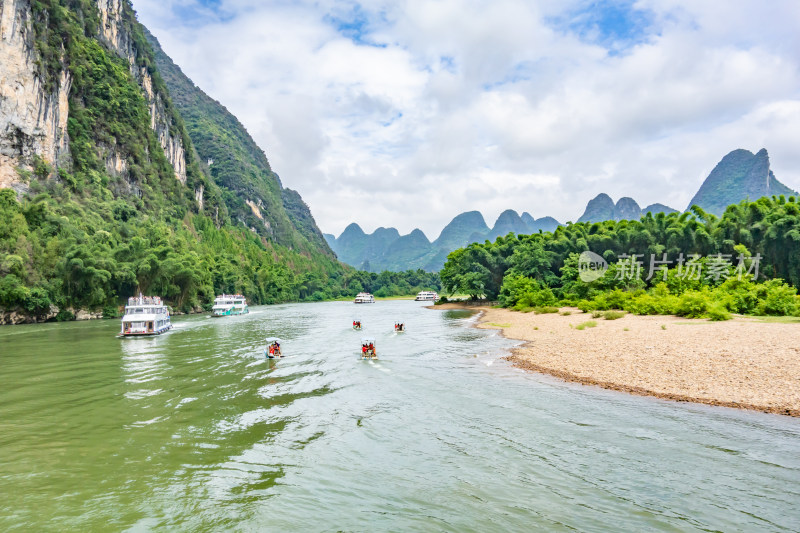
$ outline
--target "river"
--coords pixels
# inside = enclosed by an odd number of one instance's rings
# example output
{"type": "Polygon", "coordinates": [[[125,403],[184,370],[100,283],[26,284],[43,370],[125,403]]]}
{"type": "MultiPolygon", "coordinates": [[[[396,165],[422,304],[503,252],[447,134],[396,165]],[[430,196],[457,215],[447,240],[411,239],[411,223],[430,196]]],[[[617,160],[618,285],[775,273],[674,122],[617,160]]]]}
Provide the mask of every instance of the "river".
{"type": "Polygon", "coordinates": [[[800,421],[789,417],[652,399],[568,383],[514,369],[502,358],[514,344],[492,332],[469,327],[476,317],[469,312],[429,310],[412,301],[382,301],[367,306],[341,302],[254,307],[249,315],[217,319],[204,316],[176,317],[174,330],[156,339],[116,339],[117,320],[0,327],[0,531],[165,531],[365,530],[517,531],[529,530],[800,531],[800,421]],[[270,362],[263,357],[263,338],[273,335],[283,338],[284,359],[270,362]],[[376,337],[378,361],[359,360],[359,340],[364,335],[376,337]],[[392,332],[393,320],[405,320],[406,334],[392,332]],[[356,315],[365,323],[363,333],[349,328],[356,315]]]}

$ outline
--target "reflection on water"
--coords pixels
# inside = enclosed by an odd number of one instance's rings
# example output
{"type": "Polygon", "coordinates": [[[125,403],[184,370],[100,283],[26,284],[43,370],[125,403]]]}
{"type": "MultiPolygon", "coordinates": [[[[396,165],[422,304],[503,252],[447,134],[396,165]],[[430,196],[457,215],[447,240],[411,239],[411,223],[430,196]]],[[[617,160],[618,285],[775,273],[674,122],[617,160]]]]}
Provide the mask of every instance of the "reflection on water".
{"type": "Polygon", "coordinates": [[[332,303],[255,307],[249,315],[216,319],[204,316],[176,317],[174,331],[155,338],[116,339],[116,320],[0,328],[0,484],[3,488],[0,530],[72,529],[77,530],[421,530],[787,530],[800,530],[800,425],[796,419],[636,397],[572,384],[510,368],[501,358],[512,344],[495,333],[466,327],[477,319],[473,311],[432,311],[415,302],[396,301],[358,307],[364,331],[352,331],[353,304],[332,303]],[[284,360],[264,360],[264,339],[270,335],[284,339],[284,360]],[[380,360],[360,361],[360,337],[375,337],[380,360]],[[409,330],[400,336],[392,328],[400,316],[409,330]]]}

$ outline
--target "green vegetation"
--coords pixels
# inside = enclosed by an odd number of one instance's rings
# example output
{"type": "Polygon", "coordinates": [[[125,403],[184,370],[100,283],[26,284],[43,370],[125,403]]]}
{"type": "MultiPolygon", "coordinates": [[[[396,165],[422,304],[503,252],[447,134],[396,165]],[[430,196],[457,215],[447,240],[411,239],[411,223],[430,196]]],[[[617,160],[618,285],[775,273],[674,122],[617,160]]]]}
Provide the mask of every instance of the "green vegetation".
{"type": "Polygon", "coordinates": [[[619,310],[637,314],[673,314],[686,317],[725,320],[733,313],[783,316],[800,315],[800,302],[796,288],[800,282],[800,205],[795,197],[765,197],[753,202],[744,201],[729,207],[720,219],[696,207],[689,213],[649,214],[636,221],[568,224],[552,233],[500,237],[494,243],[474,244],[451,253],[440,275],[446,291],[459,291],[477,298],[498,299],[503,306],[521,310],[534,306],[575,305],[585,312],[619,310]],[[603,257],[610,266],[603,276],[589,284],[579,278],[579,253],[589,250],[603,257]],[[627,270],[618,260],[627,254],[641,254],[641,271],[627,270]],[[699,254],[700,276],[687,276],[685,259],[691,254],[699,254]],[[648,280],[651,253],[660,261],[665,253],[673,263],[656,269],[648,280]],[[758,279],[753,279],[754,264],[751,258],[760,254],[758,279]],[[681,255],[684,259],[681,273],[676,261],[681,255]]]}
{"type": "Polygon", "coordinates": [[[0,189],[0,307],[9,308],[20,307],[34,315],[44,314],[52,305],[92,309],[113,308],[125,297],[141,291],[162,296],[179,308],[186,309],[207,304],[219,292],[241,292],[254,304],[304,300],[316,301],[345,296],[351,297],[364,289],[382,297],[439,289],[438,276],[421,271],[372,273],[340,269],[331,257],[323,266],[331,272],[326,278],[310,259],[267,241],[244,228],[228,226],[217,228],[206,216],[189,214],[179,225],[147,216],[138,216],[130,205],[120,199],[105,201],[91,197],[76,199],[61,188],[56,187],[54,192],[43,192],[20,203],[11,189],[0,189]]]}
{"type": "Polygon", "coordinates": [[[597,322],[592,320],[593,321],[586,321],[574,326],[574,329],[579,330],[583,330],[587,328],[592,328],[597,326],[597,322]]]}
{"type": "Polygon", "coordinates": [[[612,310],[602,313],[602,317],[606,320],[616,320],[622,318],[626,315],[626,313],[622,311],[617,311],[612,310]]]}

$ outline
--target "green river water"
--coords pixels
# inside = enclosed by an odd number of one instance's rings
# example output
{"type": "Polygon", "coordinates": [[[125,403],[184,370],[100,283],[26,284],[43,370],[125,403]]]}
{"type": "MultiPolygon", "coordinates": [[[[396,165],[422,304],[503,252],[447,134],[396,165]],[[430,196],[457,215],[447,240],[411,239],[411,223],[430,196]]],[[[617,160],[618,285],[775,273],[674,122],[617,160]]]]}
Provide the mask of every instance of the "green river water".
{"type": "Polygon", "coordinates": [[[117,340],[118,320],[0,327],[0,531],[530,531],[800,531],[800,421],[788,417],[646,398],[567,383],[514,369],[502,358],[515,343],[469,325],[476,319],[470,312],[430,310],[412,301],[385,301],[363,307],[344,302],[257,307],[247,316],[212,319],[205,316],[176,317],[174,331],[157,338],[117,340]],[[264,336],[283,337],[284,360],[264,360],[264,336]],[[376,337],[379,361],[360,361],[358,353],[361,335],[376,337]],[[354,332],[349,326],[356,315],[365,323],[364,332],[354,332]],[[392,332],[393,320],[405,320],[406,334],[392,332]]]}

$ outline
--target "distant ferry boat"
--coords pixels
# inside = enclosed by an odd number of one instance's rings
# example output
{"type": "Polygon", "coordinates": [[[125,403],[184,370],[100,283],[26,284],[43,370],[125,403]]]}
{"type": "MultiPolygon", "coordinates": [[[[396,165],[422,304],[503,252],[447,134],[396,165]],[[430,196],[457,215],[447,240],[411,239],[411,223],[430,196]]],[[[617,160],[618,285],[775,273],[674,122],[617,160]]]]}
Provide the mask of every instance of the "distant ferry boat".
{"type": "Polygon", "coordinates": [[[354,303],[358,304],[361,303],[374,303],[375,301],[374,296],[369,293],[363,292],[358,294],[355,298],[354,303]]]}
{"type": "Polygon", "coordinates": [[[430,291],[421,291],[416,295],[415,301],[438,301],[440,297],[436,292],[430,291]]]}
{"type": "Polygon", "coordinates": [[[229,295],[223,294],[216,297],[215,300],[211,316],[216,317],[247,314],[249,311],[246,299],[243,295],[238,294],[234,295],[229,295]]]}
{"type": "Polygon", "coordinates": [[[122,321],[120,336],[142,336],[159,335],[172,329],[168,307],[163,303],[160,297],[140,296],[129,298],[122,321]]]}

